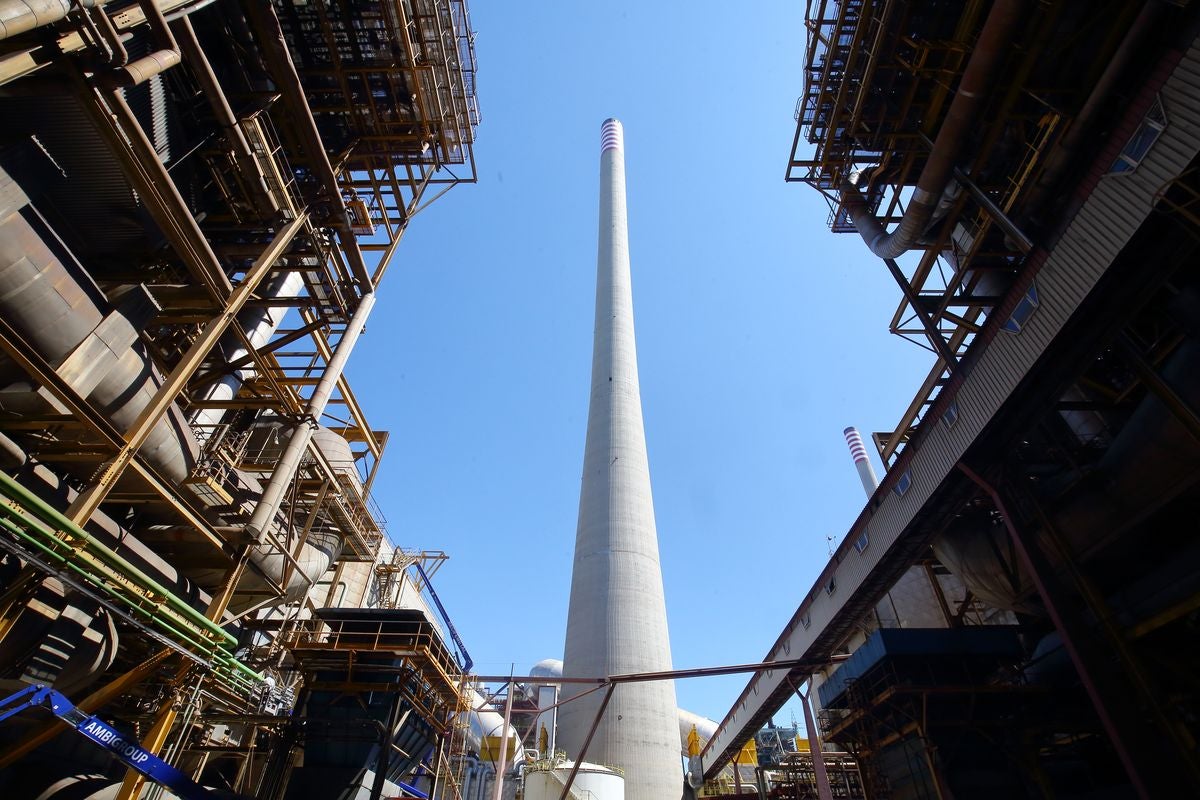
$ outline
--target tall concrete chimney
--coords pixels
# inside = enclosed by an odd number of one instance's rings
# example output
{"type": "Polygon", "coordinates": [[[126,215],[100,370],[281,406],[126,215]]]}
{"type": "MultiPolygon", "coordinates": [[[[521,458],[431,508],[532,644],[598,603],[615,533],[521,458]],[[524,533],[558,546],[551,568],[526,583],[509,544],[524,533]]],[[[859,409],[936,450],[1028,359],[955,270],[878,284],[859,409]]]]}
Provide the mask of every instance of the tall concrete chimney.
{"type": "MultiPolygon", "coordinates": [[[[933,581],[938,580],[922,565],[913,565],[902,575],[876,607],[877,617],[884,627],[912,627],[935,628],[947,627],[950,623],[936,593],[933,581]]],[[[843,432],[868,500],[872,498],[878,486],[878,480],[870,461],[866,447],[857,428],[848,426],[843,432]]]]}
{"type": "Polygon", "coordinates": [[[869,498],[873,495],[878,485],[878,480],[869,459],[866,447],[858,430],[854,427],[846,427],[844,431],[844,436],[853,459],[865,492],[869,498]]]}
{"type": "MultiPolygon", "coordinates": [[[[601,178],[596,307],[590,403],[565,647],[563,673],[571,677],[671,670],[671,657],[637,369],[627,228],[622,125],[611,118],[602,124],[601,178]]],[[[662,800],[681,796],[683,783],[676,699],[673,682],[661,681],[618,685],[585,755],[584,760],[621,767],[625,772],[625,800],[662,800]]],[[[593,692],[560,707],[558,744],[575,759],[595,718],[604,692],[593,692]]],[[[578,685],[563,686],[564,698],[581,693],[578,685]]]]}

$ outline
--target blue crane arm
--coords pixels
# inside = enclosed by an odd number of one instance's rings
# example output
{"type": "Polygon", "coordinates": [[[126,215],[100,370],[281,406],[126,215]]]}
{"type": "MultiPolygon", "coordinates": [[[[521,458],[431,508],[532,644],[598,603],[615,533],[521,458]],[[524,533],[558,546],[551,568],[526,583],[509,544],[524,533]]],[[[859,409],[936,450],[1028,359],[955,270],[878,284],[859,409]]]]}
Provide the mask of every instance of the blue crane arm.
{"type": "Polygon", "coordinates": [[[425,583],[430,595],[443,619],[450,635],[455,644],[463,656],[465,662],[461,665],[464,673],[469,673],[473,665],[473,660],[468,653],[462,640],[438,596],[428,576],[419,561],[415,561],[414,564],[425,583]]]}
{"type": "Polygon", "coordinates": [[[0,701],[0,723],[31,707],[45,708],[82,735],[111,752],[122,762],[149,779],[170,789],[185,800],[208,800],[214,796],[207,790],[193,782],[188,776],[129,739],[99,718],[81,711],[64,695],[44,685],[32,685],[0,701]]]}

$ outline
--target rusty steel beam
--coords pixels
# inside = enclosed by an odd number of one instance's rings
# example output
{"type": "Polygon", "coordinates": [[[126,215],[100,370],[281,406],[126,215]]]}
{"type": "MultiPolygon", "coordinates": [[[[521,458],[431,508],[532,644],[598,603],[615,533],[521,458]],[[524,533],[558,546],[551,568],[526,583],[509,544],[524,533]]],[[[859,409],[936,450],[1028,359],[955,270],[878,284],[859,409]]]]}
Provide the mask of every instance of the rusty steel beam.
{"type": "Polygon", "coordinates": [[[118,160],[127,179],[146,204],[147,209],[191,274],[218,303],[223,303],[233,289],[216,256],[153,146],[120,93],[103,91],[93,86],[76,71],[74,77],[79,87],[81,105],[118,160]]]}
{"type": "MultiPolygon", "coordinates": [[[[132,669],[92,693],[75,705],[78,709],[86,713],[94,713],[111,701],[154,674],[168,657],[175,652],[165,647],[132,669]]],[[[39,747],[55,738],[62,733],[61,724],[56,718],[40,725],[33,733],[23,736],[20,741],[9,746],[0,757],[0,769],[4,769],[16,763],[39,747]]]]}
{"type": "Polygon", "coordinates": [[[246,273],[242,283],[233,291],[219,316],[211,320],[124,435],[125,444],[105,466],[99,478],[73,501],[65,514],[78,524],[86,522],[103,501],[138,450],[185,387],[189,380],[236,319],[238,313],[270,270],[271,265],[286,248],[307,217],[303,214],[282,228],[260,257],[246,273]]]}
{"type": "MultiPolygon", "coordinates": [[[[249,547],[243,547],[237,560],[227,572],[220,586],[213,596],[206,610],[206,617],[213,621],[219,621],[223,615],[249,562],[249,547]]],[[[150,752],[159,753],[179,713],[175,703],[169,703],[159,713],[142,741],[142,746],[150,752]]],[[[131,800],[138,797],[146,779],[143,775],[130,769],[126,773],[121,786],[116,796],[116,800],[131,800]]],[[[192,670],[192,664],[186,662],[177,669],[172,684],[177,685],[184,680],[192,670]]]]}
{"type": "Polygon", "coordinates": [[[1018,555],[1063,643],[1096,714],[1137,796],[1146,799],[1157,796],[1152,790],[1153,776],[1158,773],[1157,758],[1147,758],[1134,713],[1126,709],[1128,687],[1119,685],[1108,676],[1104,663],[1111,657],[1102,654],[1093,641],[1093,635],[1072,608],[1065,591],[1048,560],[1031,534],[1013,515],[1005,498],[999,489],[963,462],[959,462],[956,467],[987,495],[1002,518],[1018,555]]]}
{"type": "MultiPolygon", "coordinates": [[[[610,682],[592,723],[576,757],[570,773],[564,785],[558,800],[566,800],[570,794],[571,788],[585,757],[596,730],[607,708],[617,684],[610,682]]],[[[510,696],[512,690],[510,687],[510,696]]]]}
{"type": "MultiPolygon", "coordinates": [[[[45,388],[72,413],[74,418],[90,426],[115,452],[125,441],[120,431],[101,415],[56,372],[53,367],[36,353],[4,319],[0,317],[0,348],[16,362],[27,374],[45,388]]],[[[132,460],[130,466],[161,498],[175,509],[185,521],[194,527],[197,533],[218,551],[224,551],[225,540],[197,509],[183,499],[169,482],[164,478],[139,455],[132,460]]]]}
{"type": "MultiPolygon", "coordinates": [[[[805,669],[816,671],[828,665],[828,661],[815,662],[811,660],[799,659],[787,659],[775,661],[736,665],[638,673],[627,673],[604,677],[562,677],[532,676],[511,678],[517,682],[536,683],[551,685],[566,684],[593,684],[600,685],[704,677],[761,672],[778,669],[790,670],[805,669]]],[[[472,676],[477,682],[484,683],[507,682],[510,676],[486,676],[472,676]]]]}
{"type": "Polygon", "coordinates": [[[889,272],[897,283],[921,324],[931,345],[949,370],[953,371],[958,365],[958,359],[947,343],[941,332],[932,320],[924,303],[908,281],[895,260],[885,257],[884,262],[889,272]]]}

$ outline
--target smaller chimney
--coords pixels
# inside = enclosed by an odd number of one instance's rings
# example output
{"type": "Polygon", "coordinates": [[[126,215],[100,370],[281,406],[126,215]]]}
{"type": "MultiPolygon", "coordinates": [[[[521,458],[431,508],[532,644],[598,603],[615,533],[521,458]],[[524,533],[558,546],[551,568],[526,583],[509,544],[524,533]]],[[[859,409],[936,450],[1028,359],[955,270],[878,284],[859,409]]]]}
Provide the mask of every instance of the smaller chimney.
{"type": "Polygon", "coordinates": [[[878,485],[878,480],[869,459],[867,451],[859,431],[854,427],[849,427],[844,430],[845,440],[853,458],[861,481],[868,498],[873,495],[878,485]]]}

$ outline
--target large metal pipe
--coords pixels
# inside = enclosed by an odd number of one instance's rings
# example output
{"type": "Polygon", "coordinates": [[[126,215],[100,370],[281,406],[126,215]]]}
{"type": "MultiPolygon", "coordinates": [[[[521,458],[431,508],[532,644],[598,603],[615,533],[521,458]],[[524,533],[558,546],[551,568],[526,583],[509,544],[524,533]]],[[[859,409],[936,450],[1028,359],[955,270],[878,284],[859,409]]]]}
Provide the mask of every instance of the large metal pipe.
{"type": "MultiPolygon", "coordinates": [[[[266,345],[282,323],[289,306],[264,305],[245,309],[238,316],[238,322],[251,346],[257,349],[266,345]]],[[[234,370],[214,380],[199,395],[198,400],[206,403],[227,401],[235,397],[242,384],[254,374],[253,367],[234,370]]],[[[271,280],[262,292],[263,300],[290,297],[302,291],[304,285],[301,272],[288,272],[271,280]]],[[[221,422],[228,410],[218,407],[202,407],[191,415],[191,424],[202,440],[206,440],[221,422]]],[[[228,363],[238,362],[250,354],[239,338],[235,336],[223,339],[220,345],[223,356],[228,363]]]]}
{"type": "Polygon", "coordinates": [[[14,508],[9,510],[16,516],[51,526],[57,531],[66,531],[78,543],[79,549],[92,553],[119,568],[128,579],[152,590],[162,604],[210,636],[215,643],[230,645],[237,643],[233,637],[129,561],[80,527],[69,521],[56,509],[6,474],[0,471],[0,494],[14,501],[14,508]]]}
{"type": "MultiPolygon", "coordinates": [[[[73,4],[72,0],[1,0],[0,5],[0,40],[44,26],[63,19],[71,12],[73,4]]],[[[104,0],[81,0],[80,5],[87,7],[93,7],[101,4],[104,0]]]]}
{"type": "Polygon", "coordinates": [[[138,0],[138,5],[142,10],[149,25],[157,50],[129,63],[112,73],[112,80],[115,85],[129,87],[138,85],[174,66],[181,62],[181,51],[164,17],[155,0],[138,0]]]}
{"type": "MultiPolygon", "coordinates": [[[[98,305],[98,298],[81,287],[18,211],[0,222],[0,309],[9,323],[47,360],[58,365],[99,327],[106,315],[98,305]]],[[[162,383],[141,346],[137,344],[113,355],[113,365],[88,394],[93,402],[119,429],[129,427],[162,383]]],[[[185,478],[199,451],[178,409],[173,407],[153,430],[140,451],[166,477],[177,483],[185,478]]]]}
{"type": "Polygon", "coordinates": [[[987,91],[997,74],[1018,27],[1025,19],[1026,0],[996,0],[981,31],[958,87],[900,223],[892,233],[885,232],[883,225],[872,213],[866,199],[847,177],[841,185],[841,200],[861,236],[876,256],[895,259],[912,248],[928,226],[939,201],[949,182],[955,165],[983,107],[987,91]]]}
{"type": "Polygon", "coordinates": [[[306,418],[296,426],[247,527],[248,532],[259,541],[271,526],[311,439],[315,428],[324,412],[330,396],[359,337],[374,305],[376,296],[372,291],[362,297],[359,304],[310,398],[306,408],[306,418]]]}
{"type": "Polygon", "coordinates": [[[232,285],[203,231],[136,117],[119,92],[98,94],[89,87],[85,87],[80,102],[101,135],[116,154],[130,185],[145,202],[146,207],[165,236],[197,281],[208,289],[210,296],[219,303],[225,300],[232,291],[232,285]]]}
{"type": "MultiPolygon", "coordinates": [[[[80,345],[107,317],[100,305],[104,297],[85,289],[54,255],[17,209],[4,209],[14,211],[0,221],[0,313],[48,361],[57,364],[80,345]]],[[[113,355],[113,365],[90,393],[90,401],[119,428],[128,429],[153,399],[162,381],[145,351],[137,344],[113,355]]],[[[166,478],[178,485],[187,477],[199,453],[198,444],[178,405],[171,405],[138,452],[166,478]]],[[[291,571],[284,589],[288,599],[317,579],[340,552],[344,540],[338,534],[313,533],[294,561],[300,567],[291,571]]],[[[330,381],[313,393],[321,412],[358,334],[375,297],[368,294],[330,362],[330,381]]],[[[251,561],[259,572],[273,582],[282,582],[293,561],[269,547],[252,552],[251,561]]],[[[243,475],[248,494],[257,491],[258,483],[243,475]]],[[[305,446],[313,431],[308,425],[301,425],[305,446]]],[[[211,576],[190,570],[188,574],[198,581],[211,576]]],[[[281,490],[274,499],[273,518],[283,497],[281,490]]]]}
{"type": "Polygon", "coordinates": [[[1166,3],[1161,0],[1146,0],[1145,4],[1107,64],[1088,97],[1065,133],[1046,159],[1044,166],[1024,205],[1035,217],[1070,165],[1080,147],[1089,135],[1095,136],[1099,132],[1094,120],[1105,105],[1118,81],[1128,69],[1149,34],[1154,28],[1165,11],[1166,3]]]}

